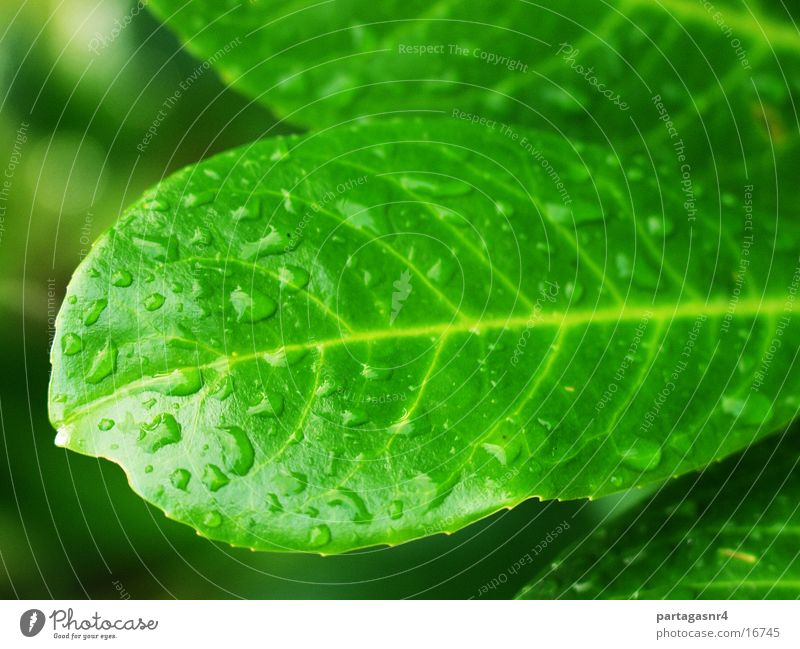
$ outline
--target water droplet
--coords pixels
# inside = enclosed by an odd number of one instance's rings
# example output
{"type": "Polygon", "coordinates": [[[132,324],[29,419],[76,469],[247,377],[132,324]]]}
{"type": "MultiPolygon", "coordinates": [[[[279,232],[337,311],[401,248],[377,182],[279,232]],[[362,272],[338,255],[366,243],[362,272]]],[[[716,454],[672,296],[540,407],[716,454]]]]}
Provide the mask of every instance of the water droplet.
{"type": "Polygon", "coordinates": [[[400,178],[400,185],[405,189],[413,192],[436,196],[461,196],[470,193],[472,190],[471,186],[467,183],[455,180],[445,180],[437,178],[433,178],[429,180],[410,176],[404,176],[400,178]]]}
{"type": "Polygon", "coordinates": [[[191,193],[184,197],[183,202],[183,206],[187,208],[203,206],[214,201],[216,197],[216,193],[212,190],[195,193],[197,194],[191,193]]]}
{"type": "Polygon", "coordinates": [[[213,464],[207,464],[204,468],[202,477],[202,481],[210,491],[215,492],[230,483],[230,480],[224,472],[217,466],[213,464]]]}
{"type": "Polygon", "coordinates": [[[290,154],[284,145],[281,142],[270,156],[270,160],[274,162],[280,161],[288,158],[290,154]]]}
{"type": "Polygon", "coordinates": [[[721,408],[724,413],[737,418],[739,422],[747,426],[758,426],[767,422],[771,415],[772,407],[770,400],[762,394],[752,393],[747,396],[742,398],[732,397],[723,397],[721,401],[721,408]]]}
{"type": "Polygon", "coordinates": [[[310,279],[309,273],[305,270],[296,266],[287,265],[282,267],[278,270],[278,275],[282,290],[289,292],[295,292],[304,288],[308,283],[310,279]]]}
{"type": "Polygon", "coordinates": [[[280,192],[283,199],[283,206],[286,211],[290,213],[294,213],[295,211],[292,200],[291,193],[285,189],[281,189],[280,192]]]}
{"type": "Polygon", "coordinates": [[[487,438],[481,445],[484,450],[495,458],[504,466],[512,463],[520,456],[522,448],[522,434],[519,424],[515,419],[508,417],[497,425],[487,438]]]}
{"type": "Polygon", "coordinates": [[[163,262],[174,261],[178,259],[178,246],[176,237],[163,237],[155,235],[145,235],[143,236],[133,236],[132,240],[140,249],[144,255],[157,261],[163,262]]]}
{"type": "Polygon", "coordinates": [[[322,381],[316,390],[314,394],[318,397],[323,397],[328,396],[337,390],[337,385],[335,381],[330,377],[325,377],[322,381]]]}
{"type": "Polygon", "coordinates": [[[84,313],[83,323],[87,326],[93,325],[98,319],[107,306],[108,302],[106,299],[98,299],[91,304],[84,313]]]}
{"type": "Polygon", "coordinates": [[[114,419],[104,418],[99,421],[98,425],[98,429],[102,431],[107,431],[111,429],[116,425],[114,419]]]}
{"type": "Polygon", "coordinates": [[[268,508],[271,513],[278,513],[284,511],[282,504],[275,493],[267,493],[268,508]]]}
{"type": "Polygon", "coordinates": [[[357,523],[366,523],[372,521],[372,514],[368,509],[363,499],[353,491],[348,489],[341,489],[336,492],[336,497],[328,501],[328,504],[335,507],[346,506],[352,513],[352,520],[357,523]]]}
{"type": "Polygon", "coordinates": [[[306,489],[308,482],[307,476],[299,472],[289,472],[287,473],[279,473],[275,478],[274,483],[276,488],[282,495],[287,496],[296,495],[301,493],[306,489]]]}
{"type": "Polygon", "coordinates": [[[116,287],[127,287],[131,285],[133,280],[132,274],[126,270],[121,269],[114,272],[111,276],[111,284],[116,287]]]}
{"type": "Polygon", "coordinates": [[[573,303],[579,302],[583,294],[583,286],[578,283],[570,282],[565,285],[565,293],[568,299],[573,303]]]}
{"type": "Polygon", "coordinates": [[[288,349],[283,347],[273,352],[267,352],[263,354],[262,358],[270,365],[274,367],[287,367],[295,364],[304,358],[308,352],[307,348],[288,349]]]}
{"type": "Polygon", "coordinates": [[[210,246],[213,241],[213,237],[209,231],[198,228],[196,228],[191,239],[190,240],[190,244],[200,246],[198,247],[204,248],[210,246]]]}
{"type": "Polygon", "coordinates": [[[378,233],[378,229],[376,226],[375,220],[366,206],[347,200],[342,200],[336,203],[337,208],[342,214],[345,221],[358,230],[369,230],[374,233],[378,233]]]}
{"type": "Polygon", "coordinates": [[[222,450],[226,468],[231,472],[239,476],[244,476],[249,472],[253,465],[254,461],[254,449],[246,433],[240,428],[235,426],[221,427],[225,434],[221,437],[222,450]]]}
{"type": "Polygon", "coordinates": [[[187,367],[185,368],[178,368],[169,373],[159,374],[153,377],[154,379],[151,388],[156,391],[171,396],[187,396],[195,393],[201,388],[203,384],[201,371],[196,367],[187,367]]]}
{"type": "Polygon", "coordinates": [[[150,295],[145,298],[144,303],[145,308],[149,311],[154,311],[160,309],[163,305],[165,301],[165,298],[162,294],[156,293],[150,295]]]}
{"type": "Polygon", "coordinates": [[[309,535],[309,546],[313,548],[318,548],[327,545],[331,539],[331,533],[329,527],[326,525],[319,525],[312,528],[309,535]]]}
{"type": "Polygon", "coordinates": [[[77,297],[74,295],[69,295],[67,298],[67,302],[72,305],[76,304],[77,302],[77,297]]]}
{"type": "Polygon", "coordinates": [[[469,226],[469,221],[464,216],[453,210],[444,206],[431,204],[430,208],[439,219],[445,223],[453,226],[463,228],[469,226]]]}
{"type": "Polygon", "coordinates": [[[152,465],[146,465],[144,471],[147,474],[149,474],[153,472],[154,468],[152,465]]]}
{"type": "Polygon", "coordinates": [[[366,364],[363,364],[361,374],[365,379],[373,381],[384,381],[392,377],[393,372],[393,368],[382,368],[372,367],[366,364]]]}
{"type": "Polygon", "coordinates": [[[184,491],[186,491],[189,482],[191,478],[191,474],[187,469],[179,468],[171,473],[170,478],[171,485],[177,489],[184,491]]]}
{"type": "Polygon", "coordinates": [[[439,257],[426,272],[426,277],[439,285],[447,284],[456,272],[456,265],[452,258],[443,258],[439,257]]]}
{"type": "Polygon", "coordinates": [[[514,209],[512,205],[504,201],[495,201],[495,208],[498,214],[507,218],[513,216],[514,212],[514,209]]]}
{"type": "Polygon", "coordinates": [[[401,500],[395,500],[390,503],[389,508],[389,515],[392,520],[396,520],[400,519],[403,515],[404,505],[401,500]]]}
{"type": "Polygon", "coordinates": [[[654,215],[647,218],[647,229],[650,234],[656,236],[669,236],[674,230],[674,222],[665,215],[660,216],[654,215]]]}
{"type": "Polygon", "coordinates": [[[390,426],[388,432],[392,435],[411,437],[413,438],[430,431],[430,423],[426,412],[410,417],[406,415],[390,426]]]}
{"type": "Polygon", "coordinates": [[[253,221],[259,219],[263,213],[262,208],[262,203],[260,199],[256,197],[251,197],[247,203],[236,208],[231,214],[232,218],[237,222],[246,221],[253,221]]]}
{"type": "Polygon", "coordinates": [[[206,527],[211,528],[215,528],[220,526],[222,522],[222,516],[216,511],[208,511],[203,517],[203,523],[206,527]]]}
{"type": "Polygon", "coordinates": [[[248,415],[261,415],[275,417],[279,417],[282,413],[284,409],[284,399],[282,395],[275,393],[266,393],[258,403],[248,408],[248,415]]]}
{"type": "Polygon", "coordinates": [[[66,333],[61,340],[61,346],[63,354],[69,356],[79,353],[82,349],[82,341],[80,337],[73,333],[66,333]]]}
{"type": "Polygon", "coordinates": [[[650,471],[656,468],[660,464],[662,457],[662,453],[661,446],[653,441],[640,438],[634,438],[626,450],[620,451],[621,461],[630,468],[639,471],[650,471]]]}
{"type": "Polygon", "coordinates": [[[231,395],[233,391],[233,377],[227,374],[219,377],[210,388],[210,395],[221,401],[223,401],[231,395]]]}
{"type": "Polygon", "coordinates": [[[357,408],[349,409],[342,412],[342,423],[346,426],[355,427],[366,423],[369,419],[365,411],[357,408]]]}
{"type": "Polygon", "coordinates": [[[270,255],[281,254],[294,249],[298,242],[294,241],[288,234],[283,234],[277,230],[274,226],[270,226],[270,230],[268,234],[256,241],[243,243],[241,255],[243,259],[251,261],[265,255],[270,255]]]}
{"type": "Polygon", "coordinates": [[[89,371],[86,376],[87,381],[94,384],[98,383],[110,375],[115,371],[118,351],[114,343],[109,340],[95,355],[89,371]]]}
{"type": "Polygon", "coordinates": [[[181,439],[181,429],[180,425],[170,413],[162,413],[157,416],[148,424],[143,424],[140,429],[139,442],[142,447],[149,453],[153,453],[166,446],[179,442],[181,439]]]}
{"type": "Polygon", "coordinates": [[[158,198],[151,198],[144,201],[142,207],[147,210],[151,210],[161,212],[165,212],[169,210],[169,204],[166,200],[158,198]]]}
{"type": "Polygon", "coordinates": [[[237,287],[230,295],[230,300],[237,315],[237,322],[245,321],[256,322],[269,318],[277,311],[277,303],[269,297],[258,291],[253,291],[252,295],[244,291],[241,287],[237,287]]]}

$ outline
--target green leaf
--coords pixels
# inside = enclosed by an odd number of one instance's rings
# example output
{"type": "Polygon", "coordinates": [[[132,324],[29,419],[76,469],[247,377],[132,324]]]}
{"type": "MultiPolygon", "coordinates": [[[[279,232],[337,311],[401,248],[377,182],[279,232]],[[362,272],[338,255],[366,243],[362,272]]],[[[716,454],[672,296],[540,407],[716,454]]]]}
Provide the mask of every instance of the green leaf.
{"type": "Polygon", "coordinates": [[[744,220],[740,206],[726,207],[722,219],[708,215],[717,195],[697,186],[699,217],[686,209],[681,179],[637,161],[625,170],[603,150],[517,130],[502,132],[456,120],[408,120],[334,129],[310,136],[260,141],[176,173],[135,204],[95,246],[76,272],[57,322],[49,408],[58,443],[79,452],[111,459],[124,467],[137,493],[210,538],[259,549],[334,552],[450,531],[530,497],[570,499],[607,494],[702,467],[789,423],[797,412],[800,377],[795,357],[800,333],[792,318],[798,280],[796,223],[781,221],[780,241],[765,219],[744,220]],[[742,268],[742,237],[752,235],[742,268]],[[622,189],[634,169],[641,180],[622,189]]]}
{"type": "Polygon", "coordinates": [[[776,443],[770,439],[721,464],[709,467],[702,474],[686,476],[665,486],[639,511],[633,512],[605,527],[559,558],[550,571],[525,588],[518,597],[536,599],[568,598],[573,599],[696,599],[796,599],[800,594],[800,555],[797,550],[800,531],[800,508],[797,503],[800,481],[798,466],[800,439],[797,435],[787,435],[776,443]]]}
{"type": "Polygon", "coordinates": [[[798,79],[794,71],[800,64],[800,35],[785,4],[775,1],[747,7],[738,0],[717,0],[709,9],[694,0],[622,0],[607,2],[573,0],[546,5],[515,0],[496,2],[452,0],[302,1],[288,5],[276,1],[154,0],[149,4],[197,57],[214,65],[224,79],[293,123],[315,128],[358,117],[412,110],[463,111],[479,118],[524,124],[594,140],[642,147],[644,141],[667,150],[682,139],[695,162],[712,155],[711,173],[738,160],[740,169],[755,163],[751,156],[772,153],[797,142],[798,79]]]}

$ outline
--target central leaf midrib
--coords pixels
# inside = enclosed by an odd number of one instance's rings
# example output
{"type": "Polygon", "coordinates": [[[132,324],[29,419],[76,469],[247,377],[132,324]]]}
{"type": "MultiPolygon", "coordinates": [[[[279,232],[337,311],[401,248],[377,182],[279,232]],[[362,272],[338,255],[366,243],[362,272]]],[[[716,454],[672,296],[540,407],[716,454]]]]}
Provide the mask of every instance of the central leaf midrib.
{"type": "MultiPolygon", "coordinates": [[[[195,369],[213,369],[230,366],[263,358],[267,355],[279,352],[294,352],[395,339],[428,337],[445,334],[449,336],[472,332],[479,333],[496,330],[513,331],[544,326],[576,327],[581,325],[614,323],[626,321],[638,321],[647,316],[652,320],[677,320],[703,316],[711,317],[726,315],[730,309],[729,301],[702,304],[688,303],[681,305],[661,305],[608,308],[592,311],[557,311],[521,316],[452,323],[438,323],[419,327],[383,329],[356,331],[351,335],[302,343],[292,343],[247,354],[236,353],[222,356],[208,363],[197,366],[172,368],[172,371],[195,369]]],[[[60,421],[58,425],[68,425],[110,401],[144,390],[163,381],[163,376],[149,376],[129,383],[112,393],[89,402],[60,421]]],[[[769,316],[785,310],[785,299],[771,298],[763,300],[741,300],[736,307],[735,318],[769,316]]]]}

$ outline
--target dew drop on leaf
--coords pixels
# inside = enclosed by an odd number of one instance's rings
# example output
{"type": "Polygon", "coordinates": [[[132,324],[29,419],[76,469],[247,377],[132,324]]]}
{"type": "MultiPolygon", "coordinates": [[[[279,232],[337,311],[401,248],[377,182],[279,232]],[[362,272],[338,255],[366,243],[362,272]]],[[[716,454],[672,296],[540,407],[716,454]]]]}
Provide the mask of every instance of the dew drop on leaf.
{"type": "Polygon", "coordinates": [[[129,271],[121,269],[114,272],[111,276],[110,280],[112,285],[116,287],[122,287],[120,288],[128,287],[132,284],[133,278],[129,271]]]}
{"type": "Polygon", "coordinates": [[[183,202],[183,206],[187,208],[203,206],[213,202],[216,196],[216,192],[208,190],[196,193],[191,193],[184,197],[183,202]]]}
{"type": "Polygon", "coordinates": [[[283,506],[275,493],[269,492],[267,495],[268,508],[270,512],[275,513],[279,513],[284,511],[283,506]]]}
{"type": "Polygon", "coordinates": [[[635,438],[625,451],[620,451],[621,461],[630,468],[639,471],[649,471],[654,469],[660,464],[662,456],[661,446],[653,441],[640,438],[635,438]]]}
{"type": "Polygon", "coordinates": [[[392,520],[396,520],[400,519],[403,515],[404,506],[402,500],[393,500],[389,506],[389,516],[392,520]]]}
{"type": "Polygon", "coordinates": [[[112,429],[115,425],[114,419],[104,418],[99,421],[98,425],[98,429],[102,431],[107,431],[112,429]]]}
{"type": "Polygon", "coordinates": [[[222,522],[222,516],[216,511],[210,511],[204,514],[202,521],[205,526],[209,528],[215,528],[220,526],[222,522]]]}
{"type": "Polygon", "coordinates": [[[168,373],[157,375],[151,389],[170,396],[187,396],[196,393],[202,386],[202,375],[200,370],[196,367],[185,367],[176,369],[168,373]]]}
{"type": "Polygon", "coordinates": [[[258,415],[275,417],[279,417],[282,413],[284,409],[284,399],[282,395],[270,392],[263,395],[262,399],[256,404],[248,408],[248,415],[258,415]]]}
{"type": "Polygon", "coordinates": [[[172,415],[168,413],[161,413],[154,418],[150,423],[143,424],[140,429],[139,443],[148,453],[153,453],[166,446],[179,442],[181,439],[181,429],[180,425],[172,415]]]}
{"type": "Polygon", "coordinates": [[[249,438],[242,428],[235,426],[222,427],[223,434],[221,440],[226,469],[238,476],[244,476],[249,472],[253,465],[254,461],[254,450],[249,438]]]}
{"type": "Polygon", "coordinates": [[[277,303],[269,297],[258,291],[254,291],[250,293],[245,292],[241,287],[238,287],[231,292],[230,301],[236,313],[238,322],[246,321],[253,322],[258,322],[266,319],[272,316],[277,310],[277,303]]]}
{"type": "Polygon", "coordinates": [[[583,287],[580,283],[570,282],[565,285],[565,293],[568,299],[574,304],[578,303],[583,295],[584,292],[583,287]]]}
{"type": "Polygon", "coordinates": [[[728,415],[735,417],[743,424],[750,426],[757,426],[766,422],[769,418],[771,414],[772,408],[770,400],[762,394],[756,393],[752,393],[743,397],[723,397],[721,401],[721,407],[723,412],[728,415]]]}
{"type": "Polygon", "coordinates": [[[165,296],[159,293],[155,293],[150,295],[145,298],[144,303],[145,308],[149,311],[154,311],[160,309],[163,305],[165,301],[165,296]]]}
{"type": "Polygon", "coordinates": [[[230,483],[230,479],[219,467],[214,464],[207,464],[204,468],[202,477],[202,481],[210,491],[215,492],[230,483]]]}
{"type": "Polygon", "coordinates": [[[86,376],[87,381],[94,384],[98,383],[113,373],[116,369],[117,353],[117,349],[113,342],[109,340],[94,356],[90,369],[86,376]]]}
{"type": "Polygon", "coordinates": [[[320,548],[331,542],[331,533],[329,527],[326,525],[317,525],[310,530],[309,539],[309,546],[313,548],[320,548]]]}
{"type": "Polygon", "coordinates": [[[97,322],[100,316],[107,306],[108,303],[106,299],[98,299],[89,306],[84,313],[83,322],[86,326],[90,326],[97,322]]]}
{"type": "Polygon", "coordinates": [[[61,346],[63,354],[69,356],[79,353],[82,349],[82,341],[80,337],[73,333],[66,333],[61,340],[61,346]]]}
{"type": "Polygon", "coordinates": [[[369,421],[367,414],[364,410],[357,408],[353,408],[342,411],[342,422],[345,426],[349,426],[353,427],[361,425],[369,421]]]}
{"type": "Polygon", "coordinates": [[[280,472],[275,478],[274,483],[276,488],[282,495],[287,496],[300,494],[305,490],[309,480],[305,474],[298,472],[280,472]]]}
{"type": "Polygon", "coordinates": [[[191,478],[191,474],[187,469],[179,468],[171,472],[170,479],[171,484],[177,489],[184,491],[186,491],[189,482],[191,478]]]}
{"type": "Polygon", "coordinates": [[[255,241],[244,243],[241,252],[242,258],[249,261],[252,261],[264,255],[271,255],[282,254],[291,250],[297,245],[289,236],[281,233],[271,225],[270,230],[268,234],[261,238],[255,241]]]}
{"type": "Polygon", "coordinates": [[[146,256],[154,260],[163,262],[176,261],[179,257],[177,240],[173,237],[163,237],[156,235],[145,235],[143,236],[133,236],[132,240],[142,252],[146,256]]]}
{"type": "Polygon", "coordinates": [[[392,377],[393,372],[393,368],[384,368],[374,367],[364,364],[362,367],[361,376],[370,381],[385,381],[392,377]]]}
{"type": "Polygon", "coordinates": [[[229,397],[233,392],[234,382],[233,377],[228,374],[224,374],[217,378],[211,386],[210,391],[211,396],[221,401],[223,401],[229,397]]]}
{"type": "Polygon", "coordinates": [[[319,397],[323,397],[328,396],[337,390],[337,385],[335,381],[330,377],[326,376],[322,380],[320,384],[315,391],[315,396],[319,397]]]}
{"type": "Polygon", "coordinates": [[[520,456],[522,449],[522,433],[518,421],[512,417],[508,417],[497,424],[486,439],[481,445],[484,450],[491,455],[504,466],[512,463],[520,456]]]}
{"type": "Polygon", "coordinates": [[[282,289],[288,292],[295,292],[304,288],[308,283],[310,279],[309,273],[305,270],[296,266],[287,265],[280,268],[278,272],[278,276],[282,289]]]}
{"type": "Polygon", "coordinates": [[[145,201],[142,206],[145,209],[160,212],[164,212],[168,211],[170,206],[168,202],[162,199],[156,198],[152,198],[145,201]]]}
{"type": "Polygon", "coordinates": [[[504,201],[495,201],[495,208],[498,214],[507,218],[514,215],[514,209],[512,205],[504,201]]]}

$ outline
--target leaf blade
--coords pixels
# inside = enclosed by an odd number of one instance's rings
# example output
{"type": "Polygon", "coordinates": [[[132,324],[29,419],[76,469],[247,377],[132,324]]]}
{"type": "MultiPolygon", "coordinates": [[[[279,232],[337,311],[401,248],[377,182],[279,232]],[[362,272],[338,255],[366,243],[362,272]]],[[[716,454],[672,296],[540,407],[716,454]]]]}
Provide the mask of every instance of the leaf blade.
{"type": "Polygon", "coordinates": [[[175,174],[125,214],[77,270],[58,321],[57,337],[80,336],[80,352],[54,345],[50,408],[59,443],[74,450],[111,459],[125,467],[136,492],[209,537],[259,549],[337,552],[455,529],[527,498],[578,498],[609,493],[701,467],[788,423],[795,415],[798,371],[789,351],[796,342],[796,327],[784,328],[784,345],[756,393],[748,396],[753,374],[783,317],[793,276],[788,250],[752,260],[747,289],[730,313],[736,252],[716,243],[737,226],[681,217],[679,179],[665,174],[620,199],[604,151],[525,133],[565,179],[572,203],[564,206],[558,185],[518,142],[492,130],[455,121],[424,120],[379,123],[284,140],[265,140],[175,174]],[[658,214],[670,233],[638,227],[635,214],[658,214]],[[640,253],[646,240],[669,247],[669,257],[640,253]],[[201,204],[191,198],[212,187],[216,200],[201,204]],[[134,280],[119,287],[112,279],[123,270],[134,280]],[[108,305],[88,325],[99,299],[108,305]],[[683,271],[669,277],[660,270],[669,264],[683,271]],[[609,402],[604,393],[613,384],[620,393],[609,402]],[[665,406],[656,398],[672,382],[665,406]]]}

